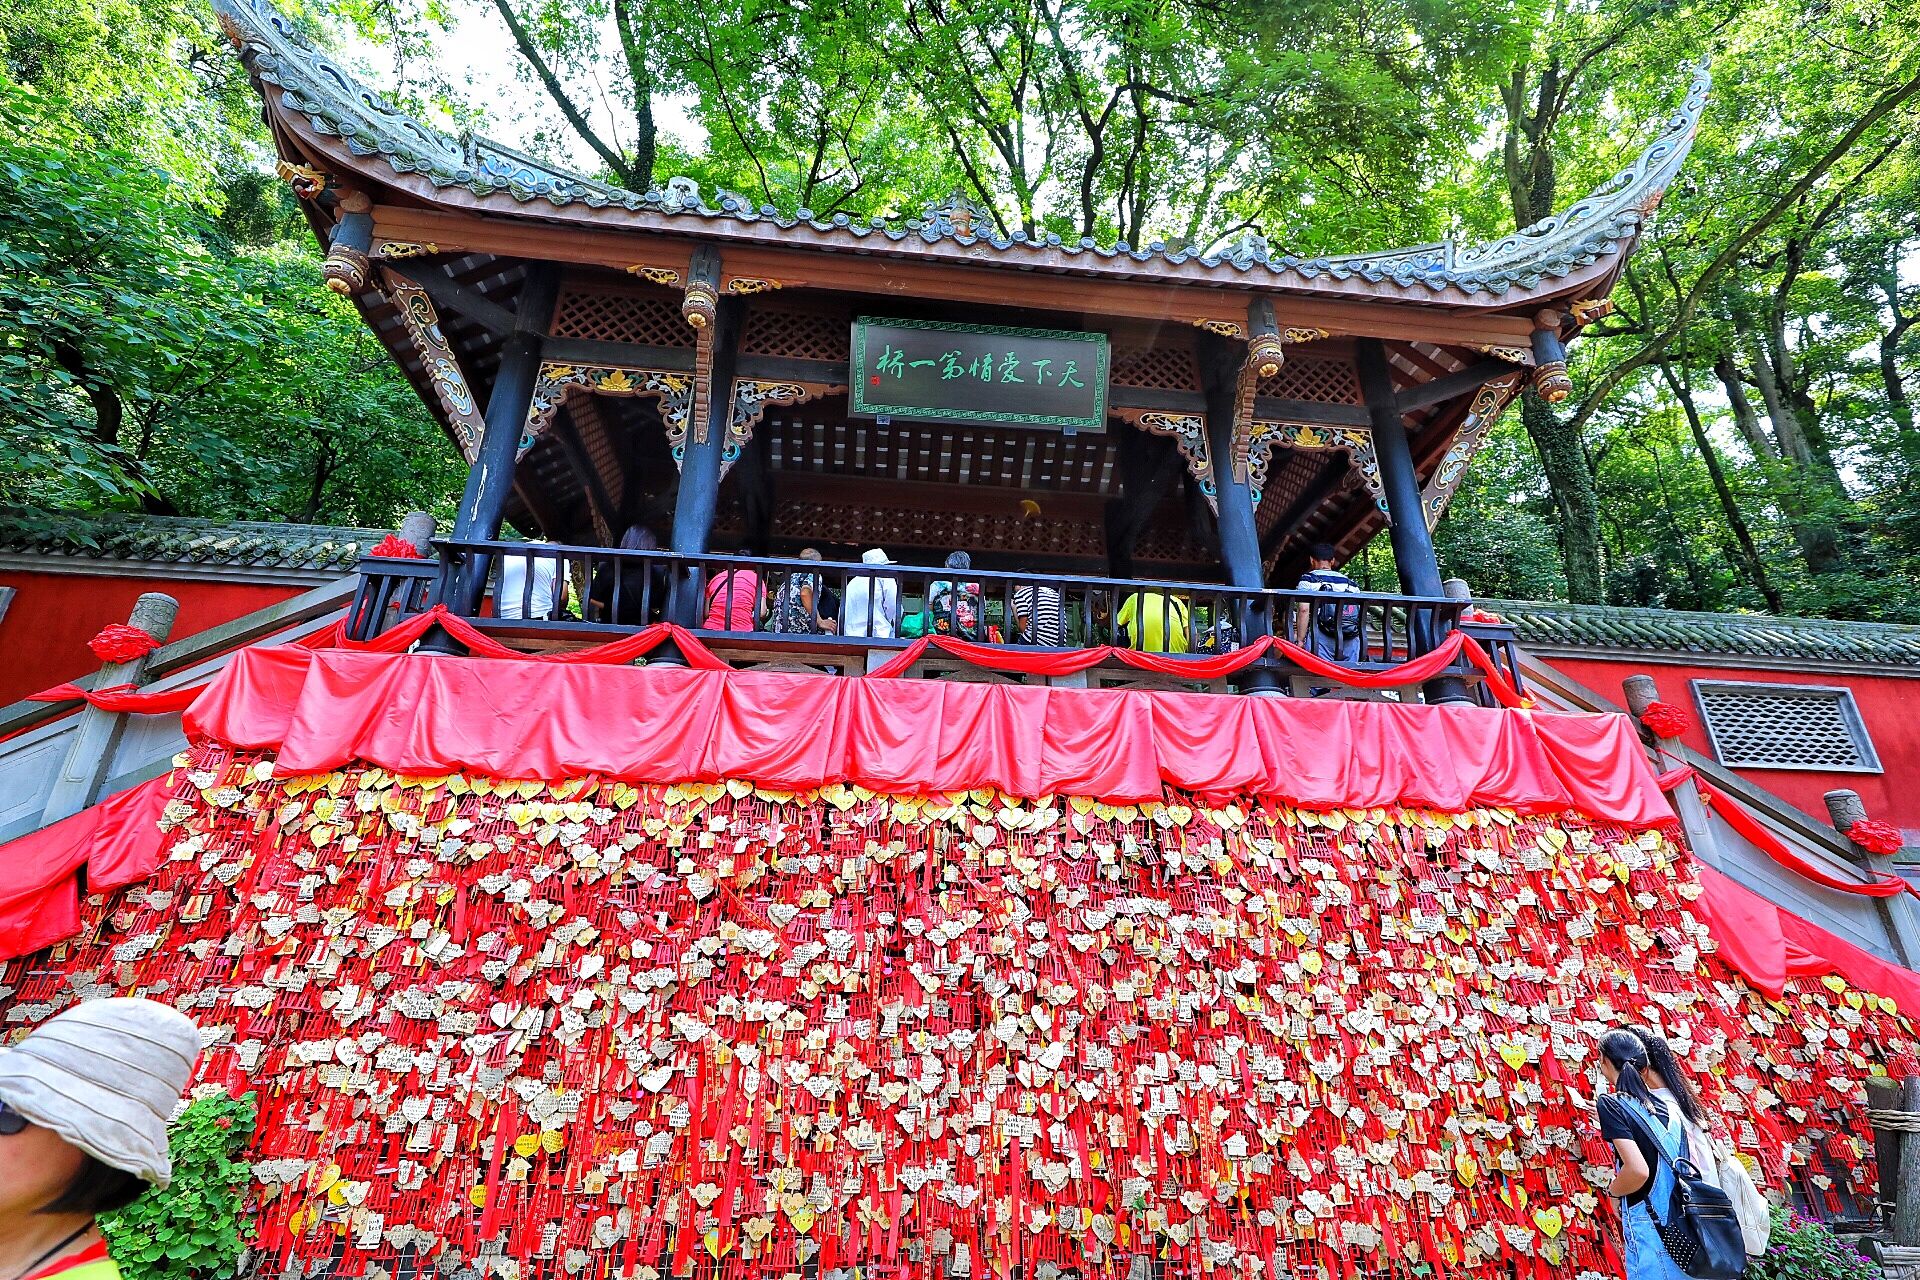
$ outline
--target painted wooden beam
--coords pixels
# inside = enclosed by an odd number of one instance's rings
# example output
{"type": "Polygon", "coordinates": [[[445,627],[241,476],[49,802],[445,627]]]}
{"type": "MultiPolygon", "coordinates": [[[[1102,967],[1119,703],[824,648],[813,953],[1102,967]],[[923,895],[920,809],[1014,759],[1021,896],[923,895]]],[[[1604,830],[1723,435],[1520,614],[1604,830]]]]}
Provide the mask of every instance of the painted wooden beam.
{"type": "MultiPolygon", "coordinates": [[[[489,300],[476,289],[454,280],[443,267],[409,264],[393,266],[393,270],[417,284],[437,305],[477,324],[496,336],[505,337],[516,331],[516,313],[489,300]]],[[[538,317],[536,331],[544,332],[548,323],[548,315],[538,317]]]]}
{"type": "Polygon", "coordinates": [[[570,338],[548,337],[544,345],[545,360],[584,365],[602,365],[655,369],[673,372],[693,372],[696,354],[693,348],[670,347],[570,338]]]}
{"type": "Polygon", "coordinates": [[[1401,392],[1395,397],[1395,407],[1400,414],[1404,415],[1476,390],[1487,382],[1513,371],[1516,366],[1503,360],[1488,360],[1479,362],[1457,372],[1437,378],[1401,392]]]}

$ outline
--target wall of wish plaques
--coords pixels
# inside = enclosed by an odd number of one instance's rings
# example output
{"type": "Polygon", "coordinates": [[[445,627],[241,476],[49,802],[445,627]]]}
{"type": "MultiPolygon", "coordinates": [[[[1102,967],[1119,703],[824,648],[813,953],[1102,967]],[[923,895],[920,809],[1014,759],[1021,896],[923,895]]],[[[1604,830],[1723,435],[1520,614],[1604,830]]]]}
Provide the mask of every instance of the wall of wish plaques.
{"type": "Polygon", "coordinates": [[[7,1027],[15,1033],[82,995],[136,990],[185,1007],[204,1029],[203,1084],[259,1091],[257,1273],[395,1276],[430,1258],[504,1277],[965,1276],[1221,1276],[1618,1275],[1613,1209],[1595,1193],[1608,1155],[1591,1122],[1595,1035],[1617,1021],[1654,1023],[1675,1043],[1767,1185],[1873,1175],[1858,1082],[1870,1070],[1919,1071],[1912,1025],[1890,1003],[1827,978],[1769,1002],[1713,957],[1686,859],[1665,834],[1513,812],[1300,811],[1252,798],[1117,807],[1084,799],[764,792],[745,782],[647,787],[589,777],[549,786],[468,776],[402,779],[372,768],[274,780],[268,758],[207,745],[183,757],[166,815],[168,859],[151,882],[92,906],[81,938],[0,968],[7,1027]]]}

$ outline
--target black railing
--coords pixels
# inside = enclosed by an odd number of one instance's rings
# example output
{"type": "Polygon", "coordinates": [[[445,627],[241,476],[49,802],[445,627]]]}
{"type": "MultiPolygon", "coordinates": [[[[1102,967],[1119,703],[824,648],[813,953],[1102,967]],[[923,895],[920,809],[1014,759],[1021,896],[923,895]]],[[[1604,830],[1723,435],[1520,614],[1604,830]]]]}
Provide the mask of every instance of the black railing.
{"type": "MultiPolygon", "coordinates": [[[[528,636],[598,638],[664,620],[678,621],[710,643],[762,652],[827,654],[901,646],[926,633],[1026,649],[1073,649],[1105,644],[1151,652],[1207,654],[1233,650],[1269,634],[1289,639],[1351,670],[1378,671],[1419,656],[1462,625],[1466,602],[1375,593],[1245,589],[1213,584],[920,566],[626,550],[540,543],[439,540],[439,561],[365,560],[347,632],[362,640],[398,619],[442,601],[492,630],[528,636]]],[[[1510,629],[1474,623],[1465,627],[1488,647],[1508,678],[1518,683],[1510,629]]],[[[1294,664],[1272,657],[1257,664],[1238,682],[1283,688],[1304,678],[1294,664]]],[[[1463,661],[1448,676],[1476,682],[1479,673],[1463,661]]]]}
{"type": "Polygon", "coordinates": [[[441,601],[445,568],[443,560],[366,556],[359,562],[359,580],[345,620],[345,631],[350,639],[365,640],[409,616],[424,612],[441,601]]]}

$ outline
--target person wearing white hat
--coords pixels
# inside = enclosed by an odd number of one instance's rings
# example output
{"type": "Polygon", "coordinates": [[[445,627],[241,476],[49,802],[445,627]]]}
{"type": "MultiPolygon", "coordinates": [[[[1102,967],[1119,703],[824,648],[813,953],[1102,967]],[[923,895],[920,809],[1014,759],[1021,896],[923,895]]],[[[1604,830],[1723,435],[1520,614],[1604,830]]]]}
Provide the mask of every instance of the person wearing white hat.
{"type": "MultiPolygon", "coordinates": [[[[842,611],[841,634],[852,637],[892,638],[896,635],[901,613],[899,580],[892,576],[870,576],[862,575],[847,581],[842,611]]],[[[862,552],[862,562],[871,565],[893,565],[885,549],[875,548],[862,552]]]]}
{"type": "Polygon", "coordinates": [[[86,1001],[49,1020],[11,1048],[0,1049],[0,1280],[118,1280],[95,1218],[130,1204],[151,1186],[165,1187],[171,1176],[167,1124],[188,1083],[202,1044],[193,1021],[165,1004],[137,997],[86,1001]]]}

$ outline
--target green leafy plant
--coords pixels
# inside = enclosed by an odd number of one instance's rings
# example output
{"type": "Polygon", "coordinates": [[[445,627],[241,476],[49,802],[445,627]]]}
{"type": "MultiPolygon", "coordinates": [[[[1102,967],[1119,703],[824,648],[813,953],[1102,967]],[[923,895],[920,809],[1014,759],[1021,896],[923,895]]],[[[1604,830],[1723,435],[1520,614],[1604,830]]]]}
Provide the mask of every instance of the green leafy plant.
{"type": "Polygon", "coordinates": [[[219,1091],[195,1099],[172,1127],[170,1135],[173,1175],[168,1188],[152,1190],[124,1210],[100,1219],[110,1253],[128,1280],[184,1280],[235,1274],[242,1247],[253,1228],[242,1218],[250,1172],[242,1157],[253,1136],[256,1122],[256,1096],[250,1092],[238,1098],[219,1091]]]}
{"type": "Polygon", "coordinates": [[[1768,1251],[1750,1264],[1746,1274],[1747,1280],[1880,1280],[1882,1268],[1825,1225],[1803,1217],[1787,1208],[1774,1209],[1768,1251]]]}

